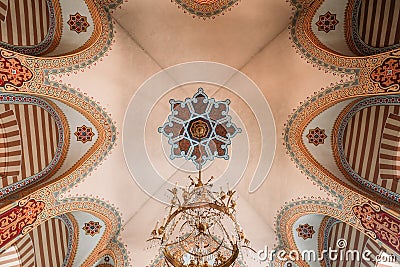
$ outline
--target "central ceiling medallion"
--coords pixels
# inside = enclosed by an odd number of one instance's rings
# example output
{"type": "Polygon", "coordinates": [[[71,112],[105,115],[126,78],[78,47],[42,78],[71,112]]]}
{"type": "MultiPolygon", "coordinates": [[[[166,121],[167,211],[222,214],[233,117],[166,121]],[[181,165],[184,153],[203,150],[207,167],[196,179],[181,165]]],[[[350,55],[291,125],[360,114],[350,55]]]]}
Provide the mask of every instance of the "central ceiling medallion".
{"type": "Polygon", "coordinates": [[[223,16],[226,11],[230,11],[233,5],[238,5],[240,0],[174,0],[176,4],[180,7],[186,12],[190,13],[193,17],[210,18],[215,18],[215,16],[222,14],[223,16]]]}
{"type": "Polygon", "coordinates": [[[199,170],[208,161],[212,161],[217,158],[229,159],[228,151],[228,147],[231,143],[231,138],[242,131],[235,124],[231,122],[231,116],[228,116],[230,100],[221,101],[217,101],[213,98],[208,98],[201,87],[198,91],[192,98],[188,98],[184,101],[170,99],[171,109],[171,114],[168,118],[168,122],[158,129],[160,133],[163,133],[169,140],[171,147],[171,151],[170,158],[172,159],[183,157],[187,160],[191,160],[199,170]]]}

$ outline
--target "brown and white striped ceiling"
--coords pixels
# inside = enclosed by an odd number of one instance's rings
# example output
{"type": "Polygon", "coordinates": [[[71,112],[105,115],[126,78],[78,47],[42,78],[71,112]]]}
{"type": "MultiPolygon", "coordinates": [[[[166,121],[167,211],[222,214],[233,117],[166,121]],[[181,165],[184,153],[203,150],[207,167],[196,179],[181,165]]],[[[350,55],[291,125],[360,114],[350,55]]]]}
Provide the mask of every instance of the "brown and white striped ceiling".
{"type": "Polygon", "coordinates": [[[345,130],[343,138],[343,146],[346,159],[355,172],[364,178],[371,182],[396,193],[400,193],[400,186],[399,182],[400,176],[399,166],[400,158],[398,154],[400,150],[400,105],[392,106],[374,106],[363,109],[358,112],[350,119],[345,130]]]}
{"type": "Polygon", "coordinates": [[[362,0],[359,12],[359,17],[358,26],[359,24],[358,32],[362,40],[368,45],[377,48],[381,48],[391,46],[400,43],[400,1],[396,0],[362,0]]]}
{"type": "Polygon", "coordinates": [[[68,251],[68,242],[71,242],[66,224],[60,219],[56,218],[52,218],[35,229],[16,242],[9,248],[7,250],[0,254],[0,266],[15,267],[32,267],[39,266],[44,267],[67,266],[71,266],[72,261],[70,261],[66,258],[68,251]],[[64,265],[64,260],[67,265],[64,265]]]}
{"type": "Polygon", "coordinates": [[[47,35],[50,21],[50,15],[46,0],[15,0],[11,1],[6,1],[0,2],[0,10],[3,10],[1,17],[4,16],[4,19],[0,23],[0,41],[9,44],[19,46],[31,46],[40,44],[47,35]],[[6,9],[2,8],[6,2],[7,4],[6,9]]]}

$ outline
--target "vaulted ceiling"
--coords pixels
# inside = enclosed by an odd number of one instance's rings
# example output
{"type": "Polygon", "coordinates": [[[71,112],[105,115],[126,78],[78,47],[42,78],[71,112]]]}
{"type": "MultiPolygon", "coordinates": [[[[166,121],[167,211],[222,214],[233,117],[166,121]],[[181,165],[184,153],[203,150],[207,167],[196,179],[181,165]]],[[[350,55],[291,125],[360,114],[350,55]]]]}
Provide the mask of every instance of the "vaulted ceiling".
{"type": "MultiPolygon", "coordinates": [[[[10,222],[0,226],[2,255],[17,258],[25,251],[35,251],[19,261],[20,266],[59,266],[149,266],[159,253],[156,249],[146,250],[146,242],[156,223],[166,213],[167,189],[176,183],[183,186],[189,183],[188,175],[197,176],[193,162],[170,158],[171,148],[168,139],[159,132],[171,113],[171,100],[180,101],[193,97],[201,87],[206,95],[218,101],[229,100],[229,114],[240,131],[230,140],[228,160],[217,159],[204,165],[203,176],[216,178],[216,185],[235,187],[240,197],[238,201],[238,219],[256,252],[264,248],[290,250],[321,249],[345,238],[352,249],[369,247],[376,252],[399,254],[399,141],[399,36],[398,23],[400,4],[396,1],[322,1],[294,0],[290,2],[261,0],[239,1],[219,14],[219,9],[209,18],[199,17],[179,6],[183,1],[149,0],[130,0],[124,3],[115,0],[0,1],[0,65],[0,145],[1,200],[1,219],[10,222]],[[11,230],[12,214],[23,214],[21,228],[11,230]],[[394,227],[389,230],[381,227],[385,222],[394,227]],[[376,219],[373,229],[367,222],[372,218],[376,219]]],[[[278,266],[335,266],[336,262],[288,261],[274,258],[278,266]]],[[[248,266],[265,266],[266,262],[248,260],[248,266]]],[[[374,266],[368,262],[356,266],[374,266]]],[[[350,266],[347,261],[336,266],[350,266]]]]}

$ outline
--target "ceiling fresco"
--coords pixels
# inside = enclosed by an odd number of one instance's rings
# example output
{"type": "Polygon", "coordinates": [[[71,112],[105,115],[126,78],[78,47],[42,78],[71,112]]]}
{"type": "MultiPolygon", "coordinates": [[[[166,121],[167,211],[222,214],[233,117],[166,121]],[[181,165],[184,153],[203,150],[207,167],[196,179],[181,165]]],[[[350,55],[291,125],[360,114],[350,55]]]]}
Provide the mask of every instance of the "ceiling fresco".
{"type": "Polygon", "coordinates": [[[215,18],[215,16],[222,14],[223,16],[225,11],[230,11],[232,6],[239,4],[240,0],[193,0],[174,0],[178,7],[183,9],[185,13],[192,14],[193,18],[197,17],[206,18],[215,18]]]}
{"type": "MultiPolygon", "coordinates": [[[[201,170],[205,177],[215,177],[214,188],[231,187],[241,200],[229,199],[229,209],[236,208],[243,240],[251,239],[255,250],[233,266],[333,266],[350,266],[352,262],[344,261],[292,259],[289,251],[322,250],[333,247],[361,250],[369,249],[374,255],[392,255],[398,263],[400,253],[399,178],[400,98],[399,1],[377,0],[373,6],[358,0],[293,0],[285,2],[259,0],[245,1],[150,0],[144,1],[98,0],[0,0],[0,265],[9,259],[21,266],[162,266],[162,255],[153,249],[145,250],[147,236],[172,198],[166,193],[175,183],[176,189],[189,182],[186,177],[201,170]],[[286,256],[260,260],[257,250],[265,248],[281,250],[286,256]],[[176,10],[176,5],[190,16],[176,10]]],[[[374,263],[359,261],[357,266],[375,266],[374,263]]],[[[178,246],[171,245],[171,251],[179,253],[178,246]]]]}
{"type": "MultiPolygon", "coordinates": [[[[56,23],[52,13],[57,5],[67,12],[66,2],[48,2],[32,1],[31,5],[38,5],[46,16],[39,18],[43,20],[35,22],[42,25],[41,40],[36,32],[30,31],[37,28],[27,29],[14,39],[27,41],[14,43],[9,39],[2,39],[5,48],[24,53],[20,54],[5,50],[1,51],[2,70],[1,77],[1,116],[2,146],[5,150],[2,162],[2,222],[0,247],[6,251],[27,251],[35,253],[22,259],[26,265],[34,260],[36,266],[87,266],[96,262],[100,254],[112,254],[120,266],[126,266],[128,261],[124,247],[116,239],[121,227],[121,218],[119,212],[112,206],[98,199],[87,197],[59,198],[60,193],[70,188],[89,173],[104,157],[111,149],[115,140],[116,132],[112,121],[97,103],[80,92],[51,80],[51,75],[72,71],[91,64],[104,54],[111,42],[109,13],[103,8],[103,3],[91,1],[76,3],[74,16],[68,24],[73,34],[88,33],[80,41],[75,39],[74,43],[63,42],[64,37],[71,40],[66,33],[54,48],[53,53],[63,54],[75,51],[71,54],[59,57],[36,58],[28,55],[49,53],[47,39],[56,39],[57,32],[53,32],[56,23]],[[97,26],[94,32],[93,20],[86,17],[92,15],[96,17],[97,26]],[[45,31],[45,25],[49,25],[49,31],[45,31]],[[36,37],[33,39],[27,38],[32,34],[36,37]],[[90,51],[84,51],[90,46],[90,51]],[[84,228],[87,223],[88,229],[84,228]]],[[[25,12],[26,17],[18,17],[21,21],[12,21],[13,25],[1,26],[2,32],[6,28],[10,33],[33,17],[25,12]]],[[[5,23],[7,24],[12,12],[18,12],[18,4],[26,5],[28,1],[9,2],[5,23]]],[[[110,1],[108,7],[115,7],[119,3],[110,1]]]]}
{"type": "MultiPolygon", "coordinates": [[[[313,13],[299,12],[309,3],[305,1],[293,1],[292,4],[298,8],[291,27],[292,39],[301,53],[316,65],[330,71],[341,73],[353,73],[352,82],[346,82],[326,89],[310,98],[293,113],[286,126],[285,135],[286,146],[298,167],[314,180],[337,196],[337,203],[319,200],[307,200],[295,202],[282,210],[278,218],[285,218],[285,223],[277,219],[277,230],[281,233],[285,246],[293,243],[293,238],[286,234],[281,227],[291,225],[300,213],[308,214],[313,210],[318,214],[325,214],[347,223],[347,227],[353,226],[374,239],[392,248],[396,254],[400,253],[395,245],[399,242],[397,236],[396,227],[383,230],[384,221],[379,220],[374,223],[374,218],[387,216],[391,222],[397,225],[396,219],[375,201],[394,209],[398,211],[398,204],[391,204],[381,198],[380,193],[396,201],[396,181],[385,179],[386,169],[394,177],[389,165],[393,161],[385,162],[386,158],[394,159],[389,151],[385,152],[385,148],[391,148],[395,151],[395,140],[389,146],[385,145],[385,138],[380,136],[384,134],[387,138],[391,137],[385,127],[391,128],[391,121],[396,114],[395,102],[396,96],[382,96],[362,98],[341,106],[343,110],[337,118],[333,118],[330,128],[326,129],[332,136],[331,142],[332,146],[324,148],[331,150],[328,154],[334,154],[336,162],[346,177],[364,176],[363,181],[359,180],[359,186],[367,188],[372,185],[373,196],[369,196],[362,190],[354,189],[350,190],[349,182],[344,182],[341,174],[329,171],[332,167],[325,167],[323,161],[319,161],[314,151],[312,157],[302,140],[298,135],[309,134],[305,129],[309,123],[321,113],[337,105],[342,101],[357,96],[368,96],[398,91],[399,82],[395,79],[389,83],[383,85],[382,81],[390,78],[397,68],[392,69],[385,62],[389,59],[397,60],[397,51],[382,53],[374,56],[350,58],[330,53],[318,41],[313,45],[314,35],[303,35],[300,31],[308,28],[311,23],[308,16],[313,13]],[[384,68],[389,70],[379,77],[372,75],[379,68],[384,68]],[[365,108],[351,109],[358,104],[362,105],[368,103],[365,108]],[[372,157],[369,163],[364,159],[367,155],[372,157]],[[286,219],[288,214],[292,214],[293,219],[286,219]],[[383,117],[379,125],[377,125],[379,117],[383,117]],[[375,127],[375,133],[368,132],[375,127]],[[379,174],[385,181],[379,181],[379,174]],[[389,103],[393,103],[392,109],[389,108],[389,103]],[[380,115],[381,109],[386,115],[380,115]],[[348,119],[344,122],[346,115],[348,119]]],[[[310,12],[319,4],[311,3],[310,12]]]]}

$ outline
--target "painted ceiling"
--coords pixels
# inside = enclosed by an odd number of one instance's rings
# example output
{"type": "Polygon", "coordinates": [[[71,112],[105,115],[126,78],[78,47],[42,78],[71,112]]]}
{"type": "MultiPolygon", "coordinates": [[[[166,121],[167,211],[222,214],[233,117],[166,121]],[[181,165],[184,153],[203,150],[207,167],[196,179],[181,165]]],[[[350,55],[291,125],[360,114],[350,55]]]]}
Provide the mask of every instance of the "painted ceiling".
{"type": "MultiPolygon", "coordinates": [[[[117,0],[0,0],[0,263],[8,261],[19,266],[158,266],[158,249],[147,249],[146,241],[169,201],[167,190],[176,184],[186,187],[201,168],[204,177],[215,177],[215,187],[233,187],[240,197],[237,202],[238,220],[255,250],[278,249],[286,253],[283,258],[273,257],[269,263],[245,256],[243,264],[249,266],[351,266],[349,262],[291,259],[289,252],[340,246],[398,256],[400,252],[399,178],[400,116],[399,105],[400,69],[399,34],[400,1],[365,1],[354,0],[228,1],[177,1],[153,0],[124,2],[117,0]]],[[[370,262],[360,262],[355,266],[375,266],[370,262]]]]}

